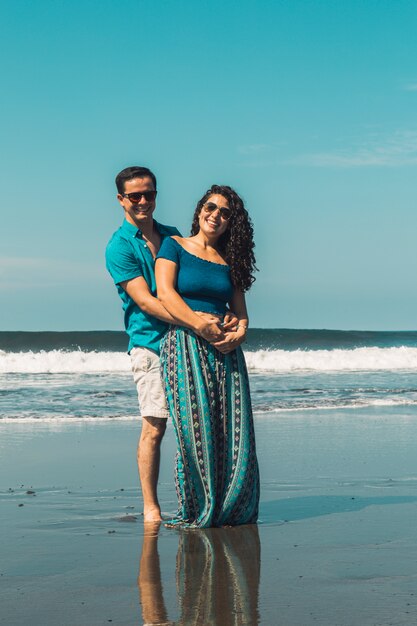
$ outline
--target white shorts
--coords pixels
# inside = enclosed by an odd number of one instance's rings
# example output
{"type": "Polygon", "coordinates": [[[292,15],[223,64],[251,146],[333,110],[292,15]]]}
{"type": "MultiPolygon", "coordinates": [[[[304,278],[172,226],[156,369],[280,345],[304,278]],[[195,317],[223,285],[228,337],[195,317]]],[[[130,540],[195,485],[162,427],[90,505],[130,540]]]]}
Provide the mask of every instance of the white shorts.
{"type": "Polygon", "coordinates": [[[160,360],[158,355],[153,351],[144,347],[135,347],[130,352],[133,376],[137,389],[141,418],[145,417],[168,418],[169,414],[166,403],[165,395],[160,374],[160,360]]]}

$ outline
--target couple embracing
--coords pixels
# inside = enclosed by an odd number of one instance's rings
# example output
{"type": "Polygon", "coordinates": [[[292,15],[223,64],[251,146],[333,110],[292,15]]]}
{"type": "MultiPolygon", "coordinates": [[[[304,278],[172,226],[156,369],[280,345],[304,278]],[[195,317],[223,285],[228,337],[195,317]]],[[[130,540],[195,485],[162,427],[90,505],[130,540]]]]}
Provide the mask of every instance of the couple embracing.
{"type": "Polygon", "coordinates": [[[143,496],[145,521],[161,521],[161,513],[157,493],[161,441],[165,431],[167,417],[173,420],[177,443],[175,478],[179,508],[177,517],[168,524],[199,528],[254,523],[258,518],[259,478],[248,377],[241,345],[247,332],[248,320],[244,294],[254,281],[255,262],[252,224],[242,200],[229,186],[212,185],[197,204],[191,224],[191,236],[183,238],[177,229],[160,224],[153,217],[156,205],[157,185],[155,175],[146,167],[128,167],[116,176],[117,196],[126,216],[122,225],[113,235],[106,249],[106,263],[123,303],[126,330],[129,336],[129,349],[142,419],[142,428],[138,449],[138,465],[143,496]]]}

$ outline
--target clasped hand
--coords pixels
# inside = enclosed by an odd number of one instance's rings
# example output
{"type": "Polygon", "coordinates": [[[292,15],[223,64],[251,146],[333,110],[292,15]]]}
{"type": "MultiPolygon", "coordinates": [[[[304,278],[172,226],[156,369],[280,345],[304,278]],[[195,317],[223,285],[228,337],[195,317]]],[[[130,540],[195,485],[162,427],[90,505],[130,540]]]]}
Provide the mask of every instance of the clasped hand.
{"type": "Polygon", "coordinates": [[[223,338],[219,340],[211,342],[214,347],[222,353],[226,354],[236,349],[245,339],[245,332],[241,330],[236,330],[238,331],[225,332],[223,338]]]}
{"type": "Polygon", "coordinates": [[[240,330],[236,330],[238,320],[234,314],[230,313],[225,316],[223,324],[217,317],[206,314],[199,314],[205,320],[199,330],[199,334],[223,354],[226,354],[237,348],[245,340],[245,332],[240,330]]]}

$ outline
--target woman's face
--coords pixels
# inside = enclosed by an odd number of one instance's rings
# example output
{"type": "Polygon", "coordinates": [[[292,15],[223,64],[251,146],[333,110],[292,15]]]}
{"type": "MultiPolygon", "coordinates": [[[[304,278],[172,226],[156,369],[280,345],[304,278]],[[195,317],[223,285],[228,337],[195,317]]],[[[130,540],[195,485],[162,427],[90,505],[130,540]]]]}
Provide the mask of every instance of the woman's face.
{"type": "Polygon", "coordinates": [[[210,238],[216,237],[216,239],[222,235],[228,228],[231,215],[231,210],[227,199],[223,196],[219,194],[212,194],[206,201],[201,210],[199,216],[199,224],[200,230],[210,238]]]}

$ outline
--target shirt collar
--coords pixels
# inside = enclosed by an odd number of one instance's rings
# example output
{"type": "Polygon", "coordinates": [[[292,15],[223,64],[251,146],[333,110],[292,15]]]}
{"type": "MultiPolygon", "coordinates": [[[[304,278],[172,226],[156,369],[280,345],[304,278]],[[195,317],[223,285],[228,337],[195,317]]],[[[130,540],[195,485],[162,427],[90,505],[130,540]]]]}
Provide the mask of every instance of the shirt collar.
{"type": "MultiPolygon", "coordinates": [[[[142,238],[142,231],[138,227],[124,219],[122,226],[123,231],[131,236],[136,237],[142,238]]],[[[171,234],[168,228],[158,222],[154,218],[154,222],[159,232],[162,236],[167,236],[171,234]]]]}

